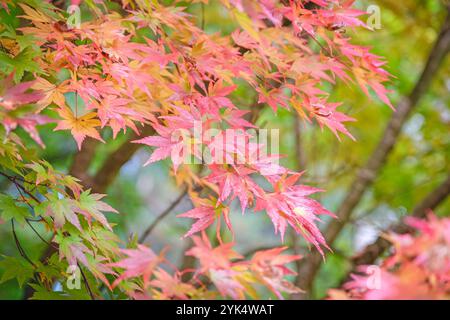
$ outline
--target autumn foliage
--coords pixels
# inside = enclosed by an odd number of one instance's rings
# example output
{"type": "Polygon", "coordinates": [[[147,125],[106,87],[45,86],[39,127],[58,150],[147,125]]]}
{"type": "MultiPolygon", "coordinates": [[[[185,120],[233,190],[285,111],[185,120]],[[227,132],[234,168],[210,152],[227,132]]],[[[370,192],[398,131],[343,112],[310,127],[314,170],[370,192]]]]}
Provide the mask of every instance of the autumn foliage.
{"type": "Polygon", "coordinates": [[[330,297],[336,299],[392,300],[407,299],[417,300],[428,299],[448,299],[450,287],[449,277],[450,259],[450,228],[450,220],[447,218],[439,220],[434,214],[430,213],[427,219],[407,218],[407,223],[417,234],[398,234],[392,233],[386,236],[393,244],[393,253],[387,257],[376,271],[367,276],[367,266],[360,266],[361,274],[352,275],[352,280],[344,284],[343,290],[330,290],[330,297]]]}
{"type": "MultiPolygon", "coordinates": [[[[266,214],[283,241],[288,228],[302,237],[323,255],[329,248],[318,226],[321,215],[336,217],[310,196],[323,190],[300,184],[301,174],[279,164],[280,155],[262,152],[268,146],[254,140],[258,131],[255,125],[259,109],[266,105],[276,113],[281,108],[289,110],[308,123],[315,122],[333,132],[339,140],[343,136],[355,139],[345,126],[346,122],[356,120],[339,110],[341,103],[329,100],[328,89],[338,81],[358,87],[368,96],[372,94],[391,107],[385,86],[391,75],[383,69],[384,60],[351,40],[352,29],[368,28],[360,17],[366,13],[355,9],[351,0],[265,1],[220,0],[224,12],[235,21],[232,33],[208,33],[203,30],[201,17],[188,13],[187,5],[208,6],[208,0],[178,2],[136,0],[112,1],[71,1],[90,13],[75,26],[70,12],[47,1],[0,1],[8,18],[0,23],[0,63],[1,173],[14,187],[11,193],[0,196],[0,215],[2,223],[11,223],[13,231],[28,224],[43,224],[53,235],[48,244],[56,252],[43,260],[6,257],[0,263],[20,269],[20,274],[7,273],[3,280],[16,277],[22,285],[29,278],[36,299],[63,296],[96,298],[108,291],[108,297],[145,299],[259,298],[263,286],[278,299],[301,290],[287,280],[294,273],[288,265],[301,257],[287,253],[285,247],[257,251],[250,257],[244,257],[233,249],[233,242],[222,241],[222,234],[228,233],[237,238],[230,219],[232,201],[237,200],[243,213],[255,212],[264,220],[266,214]],[[55,131],[69,131],[81,151],[88,138],[106,142],[102,132],[112,130],[112,139],[132,130],[137,138],[132,142],[152,147],[148,164],[169,158],[177,184],[188,192],[194,208],[177,216],[192,219],[192,227],[183,235],[194,244],[185,254],[198,260],[195,269],[177,270],[165,256],[165,250],[158,252],[133,240],[125,244],[116,234],[104,214],[118,212],[105,202],[104,196],[86,188],[85,182],[54,169],[50,163],[34,156],[29,150],[46,147],[39,134],[40,125],[51,123],[55,131]],[[68,265],[80,268],[88,285],[86,292],[82,293],[64,287],[63,293],[52,291],[53,284],[65,276],[68,265]],[[240,89],[255,97],[253,105],[244,104],[234,95],[240,89]],[[21,127],[37,143],[26,142],[16,131],[21,127]],[[216,228],[214,240],[206,236],[209,228],[216,228]],[[211,155],[211,161],[204,162],[205,151],[211,155]]],[[[399,262],[403,267],[394,275],[383,273],[397,291],[396,283],[409,273],[437,282],[442,273],[423,274],[422,263],[437,264],[419,256],[409,263],[409,255],[425,246],[434,245],[439,231],[448,236],[448,222],[441,227],[432,219],[430,223],[414,221],[424,234],[411,245],[412,237],[392,236],[400,252],[386,262],[386,269],[399,262]]],[[[362,291],[357,296],[370,297],[370,292],[362,291]]],[[[440,297],[440,287],[431,294],[440,297]]],[[[350,287],[357,288],[358,277],[350,287]]]]}

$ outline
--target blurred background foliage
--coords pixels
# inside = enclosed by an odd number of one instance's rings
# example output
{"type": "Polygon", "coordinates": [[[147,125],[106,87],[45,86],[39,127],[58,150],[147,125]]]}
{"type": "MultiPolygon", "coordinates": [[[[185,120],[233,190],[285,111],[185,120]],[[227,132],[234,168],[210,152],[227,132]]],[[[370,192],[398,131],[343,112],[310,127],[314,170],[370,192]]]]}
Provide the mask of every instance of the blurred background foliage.
{"type": "MultiPolygon", "coordinates": [[[[450,171],[450,59],[446,59],[430,88],[413,112],[403,129],[401,136],[374,184],[365,195],[335,245],[334,254],[329,254],[314,284],[313,298],[323,298],[328,288],[338,286],[349,270],[348,259],[376,238],[380,232],[403,217],[430,192],[446,178],[450,171]]],[[[269,107],[262,110],[258,123],[261,127],[280,129],[280,153],[287,156],[281,160],[289,168],[305,170],[303,182],[327,190],[318,197],[328,210],[336,210],[357,171],[372,153],[393,111],[375,98],[370,99],[354,86],[340,82],[332,91],[332,100],[343,102],[341,109],[358,120],[346,125],[357,141],[344,137],[341,142],[327,130],[322,131],[317,125],[303,122],[297,127],[295,113],[281,110],[275,115],[269,107]],[[296,136],[300,132],[300,148],[296,136]],[[300,155],[295,152],[300,149],[300,155]]],[[[386,57],[388,71],[395,76],[389,88],[392,92],[390,96],[394,106],[412,89],[419,76],[445,15],[441,0],[374,0],[370,1],[357,1],[357,7],[365,11],[372,4],[381,8],[381,29],[349,31],[356,42],[370,46],[375,54],[386,57]]],[[[143,232],[181,193],[170,174],[168,162],[159,162],[146,167],[142,166],[151,150],[143,147],[121,170],[120,175],[108,189],[106,200],[122,214],[107,217],[116,225],[115,230],[124,241],[143,232]]],[[[261,213],[241,215],[237,205],[231,219],[234,225],[238,252],[245,253],[264,247],[281,245],[279,237],[274,235],[273,228],[267,216],[261,213]]],[[[169,246],[169,259],[178,266],[183,263],[182,253],[191,242],[180,238],[188,229],[191,220],[174,216],[191,208],[190,200],[184,199],[145,241],[157,251],[169,246]]],[[[42,139],[47,147],[38,151],[42,157],[59,169],[67,172],[77,151],[75,142],[68,132],[53,132],[54,124],[41,127],[42,139]]],[[[204,7],[203,23],[201,4],[192,5],[189,9],[204,25],[207,32],[230,33],[235,27],[215,0],[204,7]]],[[[111,133],[106,129],[102,134],[107,143],[99,146],[91,169],[93,173],[127,137],[121,133],[117,140],[112,140],[111,133]]],[[[17,234],[33,259],[41,256],[46,246],[26,228],[17,234]]],[[[0,225],[0,252],[13,256],[18,256],[10,230],[6,225],[0,225]]],[[[23,291],[14,280],[0,283],[0,299],[21,299],[23,291]]],[[[254,96],[243,86],[234,97],[236,105],[251,106],[254,96]]],[[[435,212],[440,216],[450,215],[450,202],[448,197],[435,212]]],[[[2,179],[0,186],[4,191],[10,186],[2,179]]],[[[310,249],[302,246],[303,255],[307,255],[310,249]]],[[[292,247],[292,239],[287,239],[284,244],[292,247]]],[[[36,145],[23,134],[23,138],[31,145],[36,145]]]]}

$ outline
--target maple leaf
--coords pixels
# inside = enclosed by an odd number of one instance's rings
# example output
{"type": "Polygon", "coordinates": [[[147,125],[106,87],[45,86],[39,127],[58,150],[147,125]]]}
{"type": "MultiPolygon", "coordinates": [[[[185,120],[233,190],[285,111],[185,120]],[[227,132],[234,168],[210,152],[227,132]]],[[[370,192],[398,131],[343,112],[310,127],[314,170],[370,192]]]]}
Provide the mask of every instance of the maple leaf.
{"type": "Polygon", "coordinates": [[[53,120],[46,116],[35,114],[30,114],[22,116],[16,117],[5,116],[3,119],[3,126],[5,127],[7,134],[8,134],[19,126],[23,128],[31,137],[32,139],[42,147],[45,148],[45,146],[41,139],[37,130],[36,126],[52,122],[53,120]]]}
{"type": "Polygon", "coordinates": [[[328,19],[333,22],[330,22],[337,27],[354,26],[360,26],[368,28],[365,23],[358,18],[359,16],[367,14],[366,12],[360,10],[345,8],[336,8],[333,10],[318,10],[317,14],[320,14],[323,18],[328,19]]]}
{"type": "Polygon", "coordinates": [[[62,117],[63,120],[58,121],[57,127],[53,130],[70,130],[74,138],[77,143],[78,149],[81,150],[82,143],[87,136],[98,140],[104,142],[96,128],[100,126],[101,124],[99,120],[95,118],[97,116],[95,112],[90,112],[84,115],[79,117],[73,114],[71,110],[67,107],[57,109],[58,114],[62,117]]]}
{"type": "Polygon", "coordinates": [[[249,152],[249,166],[255,169],[260,175],[264,176],[270,180],[275,177],[292,172],[279,164],[279,160],[282,156],[281,155],[267,154],[266,152],[267,146],[260,144],[250,144],[248,152],[249,152]]]}
{"type": "Polygon", "coordinates": [[[122,98],[113,95],[109,95],[101,101],[101,103],[93,102],[90,104],[90,108],[95,106],[97,110],[97,114],[101,122],[101,126],[103,127],[108,124],[111,128],[113,132],[113,138],[117,137],[117,133],[121,130],[125,131],[127,127],[131,127],[135,132],[139,132],[131,119],[138,121],[141,123],[145,123],[145,117],[138,112],[129,107],[129,104],[133,101],[126,98],[122,98]]]}
{"type": "MultiPolygon", "coordinates": [[[[149,160],[143,165],[146,165],[170,157],[172,161],[174,170],[176,172],[178,168],[188,157],[192,155],[200,157],[200,149],[195,146],[199,144],[199,142],[192,138],[191,133],[185,128],[175,127],[174,122],[169,128],[158,124],[152,125],[160,136],[149,136],[132,142],[134,143],[138,143],[156,147],[149,160]]],[[[171,121],[177,121],[177,117],[171,117],[171,121]]],[[[187,127],[190,127],[194,124],[188,124],[187,127]]],[[[163,117],[167,119],[169,117],[163,117]]]]}
{"type": "MultiPolygon", "coordinates": [[[[7,134],[14,130],[20,125],[40,146],[45,147],[37,131],[36,126],[48,123],[51,121],[48,117],[36,114],[31,114],[24,105],[39,101],[43,96],[41,91],[29,91],[35,82],[33,81],[23,82],[14,86],[12,83],[14,73],[12,73],[1,82],[3,86],[0,90],[0,107],[5,110],[0,110],[0,114],[2,115],[2,123],[6,130],[7,134]]],[[[40,110],[37,110],[36,113],[40,110]]]]}
{"type": "Polygon", "coordinates": [[[220,80],[215,83],[211,82],[208,87],[208,96],[199,96],[197,100],[198,106],[202,113],[206,113],[219,119],[219,110],[224,107],[230,110],[237,108],[227,96],[236,89],[235,85],[227,87],[224,86],[222,80],[220,80]]]}
{"type": "Polygon", "coordinates": [[[355,140],[352,134],[348,131],[343,123],[348,122],[354,121],[356,120],[340,112],[336,111],[336,109],[341,103],[327,103],[323,101],[319,100],[315,101],[310,101],[306,100],[305,103],[309,105],[307,108],[311,110],[311,113],[315,118],[321,127],[326,126],[333,132],[336,137],[340,140],[338,132],[342,132],[353,140],[355,140]]]}
{"type": "Polygon", "coordinates": [[[282,241],[287,225],[290,225],[297,233],[302,234],[307,241],[315,246],[323,256],[321,245],[329,249],[324,238],[315,223],[316,221],[320,221],[317,215],[328,215],[334,217],[336,216],[324,208],[316,201],[307,197],[307,196],[323,190],[307,186],[295,184],[301,174],[295,174],[288,177],[286,174],[274,182],[274,192],[265,194],[257,199],[255,211],[265,210],[271,219],[276,233],[280,232],[282,241]]]}
{"type": "Polygon", "coordinates": [[[313,79],[320,80],[325,80],[332,83],[335,81],[333,79],[326,71],[330,70],[330,66],[319,56],[314,56],[312,57],[300,57],[296,59],[294,63],[291,67],[291,70],[300,73],[304,73],[310,75],[313,79]]]}
{"type": "Polygon", "coordinates": [[[106,196],[102,194],[90,193],[90,190],[86,190],[79,195],[78,201],[78,205],[75,210],[79,213],[84,215],[90,224],[92,218],[98,221],[104,226],[110,230],[112,229],[102,212],[107,212],[118,213],[116,210],[106,203],[100,200],[106,196]]]}
{"type": "Polygon", "coordinates": [[[76,203],[72,199],[66,198],[60,198],[57,193],[53,193],[48,196],[49,202],[43,202],[37,206],[36,212],[40,215],[53,217],[55,228],[62,229],[67,220],[78,229],[82,232],[82,230],[78,216],[76,212],[76,203]]]}
{"type": "Polygon", "coordinates": [[[286,264],[300,259],[302,257],[298,255],[282,255],[281,253],[287,249],[287,247],[280,247],[267,250],[257,251],[253,256],[250,262],[251,269],[268,287],[273,292],[274,292],[279,299],[284,299],[280,292],[283,292],[291,294],[300,292],[300,290],[283,277],[290,275],[297,274],[284,265],[286,264]]]}
{"type": "Polygon", "coordinates": [[[39,91],[27,92],[33,85],[35,81],[29,81],[20,83],[16,85],[13,85],[13,81],[14,73],[12,73],[2,81],[0,88],[0,106],[8,110],[12,110],[17,108],[18,106],[35,102],[42,98],[42,93],[39,91]]]}
{"type": "Polygon", "coordinates": [[[58,231],[54,237],[53,241],[59,245],[59,259],[67,258],[69,265],[77,265],[79,262],[88,267],[90,266],[86,254],[93,256],[93,252],[84,244],[79,236],[73,235],[67,236],[58,231]]]}
{"type": "Polygon", "coordinates": [[[127,257],[117,262],[109,264],[109,266],[121,268],[125,269],[115,281],[113,282],[112,287],[116,287],[121,281],[131,278],[142,277],[144,284],[144,288],[150,284],[150,278],[155,270],[158,264],[163,261],[163,254],[157,255],[149,248],[143,245],[138,245],[136,249],[121,249],[120,251],[127,257]]]}
{"type": "Polygon", "coordinates": [[[239,129],[240,128],[255,128],[257,127],[250,122],[243,118],[243,116],[249,113],[251,111],[243,110],[232,110],[228,109],[224,112],[223,117],[223,119],[233,128],[239,129]]]}
{"type": "Polygon", "coordinates": [[[255,170],[242,166],[244,165],[225,168],[223,166],[215,165],[210,165],[211,173],[206,179],[211,182],[219,185],[220,195],[218,201],[223,202],[231,195],[230,201],[236,197],[240,200],[242,212],[247,208],[249,201],[253,202],[255,195],[260,196],[265,192],[251,179],[249,175],[255,173],[255,170]]]}
{"type": "Polygon", "coordinates": [[[205,233],[202,233],[202,237],[196,236],[192,237],[195,245],[184,254],[188,255],[193,256],[200,260],[201,267],[200,272],[207,272],[210,270],[214,269],[218,270],[223,269],[230,269],[232,264],[231,259],[239,259],[243,257],[237,253],[232,249],[235,243],[230,243],[222,244],[217,247],[213,248],[210,242],[205,233]]]}
{"type": "MultiPolygon", "coordinates": [[[[149,159],[144,165],[147,165],[154,162],[159,161],[171,156],[172,152],[176,152],[182,149],[183,145],[178,142],[173,143],[171,137],[153,136],[149,136],[151,137],[146,137],[132,142],[134,143],[138,143],[147,145],[157,147],[149,159]]],[[[175,160],[174,164],[175,170],[181,163],[181,161],[175,160]]]]}
{"type": "Polygon", "coordinates": [[[209,277],[219,291],[221,295],[225,297],[229,296],[233,299],[237,300],[238,299],[243,299],[245,296],[245,287],[236,279],[239,275],[239,273],[233,270],[225,269],[216,270],[218,269],[212,269],[209,273],[209,277]]]}
{"type": "Polygon", "coordinates": [[[258,31],[255,27],[252,20],[248,17],[246,13],[238,10],[239,9],[234,8],[230,10],[233,16],[242,28],[243,29],[253,38],[257,41],[261,39],[260,38],[258,31]]]}
{"type": "Polygon", "coordinates": [[[42,96],[37,103],[38,107],[37,113],[38,112],[46,107],[52,103],[54,103],[62,109],[65,105],[65,100],[64,93],[66,93],[68,89],[66,83],[62,83],[58,85],[52,83],[42,77],[38,77],[32,84],[32,88],[42,93],[42,96]]]}
{"type": "Polygon", "coordinates": [[[258,46],[258,42],[253,39],[247,32],[239,30],[235,30],[231,35],[234,42],[239,46],[249,49],[256,49],[258,46]]]}
{"type": "Polygon", "coordinates": [[[226,224],[229,230],[233,230],[229,218],[229,208],[222,206],[216,206],[214,202],[210,199],[196,199],[198,207],[181,214],[177,215],[177,217],[192,218],[197,220],[192,226],[190,230],[183,237],[189,237],[196,233],[204,230],[214,223],[217,219],[218,222],[217,227],[217,233],[219,238],[220,222],[220,217],[223,216],[226,224]]]}
{"type": "Polygon", "coordinates": [[[378,81],[374,79],[368,81],[368,85],[372,88],[381,100],[386,104],[393,110],[395,110],[395,109],[387,96],[387,93],[392,92],[387,89],[378,81]]]}
{"type": "Polygon", "coordinates": [[[276,163],[272,160],[279,159],[280,155],[270,156],[266,156],[266,145],[262,143],[256,143],[257,138],[256,133],[242,130],[243,129],[227,129],[225,130],[212,130],[213,134],[210,135],[208,131],[203,137],[203,142],[206,146],[204,153],[206,163],[211,164],[213,170],[218,169],[224,164],[233,167],[236,171],[237,167],[241,170],[243,175],[249,174],[248,170],[244,169],[244,166],[248,166],[249,169],[257,170],[260,174],[265,171],[264,166],[267,170],[273,164],[272,168],[276,172],[275,167],[276,163]]]}
{"type": "Polygon", "coordinates": [[[259,93],[258,99],[258,103],[267,103],[272,109],[275,113],[277,110],[279,105],[283,107],[284,108],[288,108],[288,106],[287,101],[286,103],[287,98],[283,93],[282,89],[278,88],[274,88],[269,91],[264,88],[259,87],[255,90],[259,93]]]}
{"type": "Polygon", "coordinates": [[[3,256],[0,262],[0,266],[4,271],[0,280],[0,284],[12,279],[16,278],[20,288],[22,288],[24,283],[28,280],[33,277],[34,271],[33,267],[27,261],[13,257],[3,256]]]}
{"type": "Polygon", "coordinates": [[[5,222],[14,219],[18,221],[19,223],[23,225],[30,214],[27,208],[23,206],[15,199],[7,195],[0,194],[0,218],[5,222]]]}
{"type": "Polygon", "coordinates": [[[188,283],[184,283],[182,282],[178,273],[171,275],[161,268],[157,268],[154,272],[154,278],[150,283],[151,287],[157,288],[161,290],[161,292],[157,293],[156,296],[157,299],[180,299],[185,300],[194,294],[196,290],[194,286],[188,283]]]}

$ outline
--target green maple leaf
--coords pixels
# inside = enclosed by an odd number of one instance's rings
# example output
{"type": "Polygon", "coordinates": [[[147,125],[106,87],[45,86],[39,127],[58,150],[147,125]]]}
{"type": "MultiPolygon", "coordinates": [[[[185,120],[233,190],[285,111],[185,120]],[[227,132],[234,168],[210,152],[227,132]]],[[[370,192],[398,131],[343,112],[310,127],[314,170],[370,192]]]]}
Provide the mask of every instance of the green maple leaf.
{"type": "Polygon", "coordinates": [[[16,200],[10,196],[4,194],[0,194],[0,217],[6,221],[14,219],[17,220],[18,223],[23,224],[25,223],[25,219],[30,215],[28,209],[20,205],[21,203],[16,200]]]}
{"type": "Polygon", "coordinates": [[[25,72],[37,73],[41,73],[38,63],[33,60],[37,55],[37,52],[30,47],[28,47],[21,51],[17,56],[13,57],[8,56],[6,53],[0,51],[0,68],[7,73],[14,72],[14,80],[17,84],[21,80],[25,72]]]}
{"type": "Polygon", "coordinates": [[[0,261],[0,268],[4,270],[1,278],[0,279],[0,283],[2,283],[12,279],[17,279],[19,286],[22,287],[25,282],[32,277],[33,277],[34,271],[33,267],[27,262],[14,257],[8,257],[4,256],[4,259],[0,261]]]}
{"type": "Polygon", "coordinates": [[[74,290],[54,291],[50,291],[44,287],[36,284],[31,284],[31,286],[35,291],[30,300],[90,300],[89,295],[83,290],[74,290]]]}

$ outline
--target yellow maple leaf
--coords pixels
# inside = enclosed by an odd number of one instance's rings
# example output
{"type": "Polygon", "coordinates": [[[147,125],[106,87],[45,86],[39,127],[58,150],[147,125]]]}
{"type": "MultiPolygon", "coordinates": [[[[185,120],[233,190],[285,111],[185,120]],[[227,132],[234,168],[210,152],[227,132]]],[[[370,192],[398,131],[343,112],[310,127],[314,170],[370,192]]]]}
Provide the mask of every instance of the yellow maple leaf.
{"type": "Polygon", "coordinates": [[[96,118],[97,114],[94,112],[90,112],[82,116],[78,117],[73,114],[71,110],[67,107],[62,107],[57,110],[59,114],[63,119],[59,121],[57,127],[53,130],[70,130],[73,136],[77,143],[79,149],[81,149],[82,143],[87,136],[91,137],[100,141],[104,142],[96,128],[101,125],[100,120],[96,118]]]}
{"type": "Polygon", "coordinates": [[[45,79],[38,77],[33,84],[32,88],[35,90],[39,90],[43,93],[43,97],[37,104],[39,108],[37,112],[39,112],[50,104],[54,103],[60,107],[64,107],[65,103],[65,99],[64,94],[66,91],[67,87],[64,83],[57,85],[51,83],[45,79]]]}

